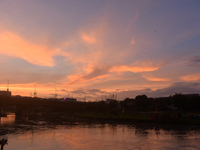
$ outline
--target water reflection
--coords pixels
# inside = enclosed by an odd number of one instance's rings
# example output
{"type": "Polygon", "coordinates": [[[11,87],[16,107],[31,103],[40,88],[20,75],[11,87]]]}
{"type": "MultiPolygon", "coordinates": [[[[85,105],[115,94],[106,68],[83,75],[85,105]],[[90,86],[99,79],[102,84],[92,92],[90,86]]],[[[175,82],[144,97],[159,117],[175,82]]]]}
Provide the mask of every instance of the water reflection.
{"type": "Polygon", "coordinates": [[[90,120],[78,120],[74,119],[72,120],[65,118],[62,120],[56,121],[52,121],[49,119],[44,119],[39,116],[27,118],[28,117],[16,117],[13,115],[9,115],[5,118],[1,118],[0,138],[9,138],[9,145],[5,146],[6,150],[17,149],[15,150],[28,149],[32,149],[36,150],[43,149],[51,150],[56,149],[62,150],[69,149],[75,149],[79,150],[93,149],[97,150],[106,149],[116,150],[127,149],[133,149],[144,150],[148,149],[152,150],[167,149],[178,149],[185,150],[196,149],[200,149],[199,143],[200,143],[199,131],[198,127],[188,126],[160,125],[150,124],[136,123],[132,124],[126,123],[117,123],[99,122],[97,123],[90,120]]]}

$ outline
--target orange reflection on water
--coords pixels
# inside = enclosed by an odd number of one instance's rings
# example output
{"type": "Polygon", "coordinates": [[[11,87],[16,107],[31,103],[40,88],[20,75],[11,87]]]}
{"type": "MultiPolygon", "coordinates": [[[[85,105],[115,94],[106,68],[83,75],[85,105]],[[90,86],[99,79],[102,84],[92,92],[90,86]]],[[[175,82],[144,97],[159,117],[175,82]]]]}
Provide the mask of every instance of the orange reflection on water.
{"type": "Polygon", "coordinates": [[[135,125],[117,124],[78,124],[74,125],[36,125],[32,125],[33,128],[28,130],[25,127],[25,130],[18,130],[17,134],[8,134],[9,142],[6,146],[6,150],[19,150],[23,149],[36,150],[46,149],[51,150],[57,149],[62,150],[68,149],[83,150],[100,150],[104,149],[115,150],[130,149],[145,150],[176,149],[191,150],[192,148],[199,149],[199,144],[200,140],[199,135],[199,130],[189,131],[180,129],[175,126],[168,126],[165,128],[161,127],[155,128],[154,127],[142,124],[135,125]]]}

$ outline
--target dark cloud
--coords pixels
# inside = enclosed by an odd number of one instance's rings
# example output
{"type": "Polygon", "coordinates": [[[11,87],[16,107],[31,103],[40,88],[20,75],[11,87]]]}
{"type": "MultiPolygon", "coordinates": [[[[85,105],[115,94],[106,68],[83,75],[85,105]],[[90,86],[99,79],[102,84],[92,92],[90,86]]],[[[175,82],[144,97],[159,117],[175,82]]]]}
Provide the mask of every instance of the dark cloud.
{"type": "Polygon", "coordinates": [[[71,85],[83,80],[83,81],[87,80],[85,81],[95,79],[97,77],[104,75],[106,75],[111,67],[112,66],[101,66],[103,67],[98,67],[94,68],[92,72],[88,74],[84,75],[79,78],[78,78],[75,80],[69,83],[71,85]]]}
{"type": "MultiPolygon", "coordinates": [[[[50,98],[55,98],[55,94],[49,94],[50,96],[50,98]]],[[[61,98],[62,96],[63,95],[57,94],[57,98],[61,98]]]]}
{"type": "Polygon", "coordinates": [[[200,66],[200,55],[197,55],[193,57],[189,60],[189,66],[200,66]]]}
{"type": "Polygon", "coordinates": [[[162,96],[167,96],[172,95],[176,93],[181,93],[185,94],[192,93],[199,93],[200,85],[200,83],[194,82],[178,82],[180,83],[175,83],[168,87],[167,88],[159,89],[153,92],[153,96],[157,96],[155,95],[162,96]]]}
{"type": "Polygon", "coordinates": [[[138,90],[134,90],[124,91],[119,91],[116,93],[117,95],[118,100],[124,100],[126,98],[134,98],[138,95],[143,95],[144,94],[148,96],[149,98],[150,93],[154,92],[149,88],[145,88],[147,89],[138,90]]]}
{"type": "MultiPolygon", "coordinates": [[[[79,89],[71,91],[71,93],[78,94],[90,94],[94,95],[107,94],[107,92],[97,89],[79,89]]],[[[68,91],[66,90],[62,89],[64,90],[62,91],[68,91]]]]}
{"type": "Polygon", "coordinates": [[[77,94],[85,94],[85,91],[82,89],[78,89],[73,91],[72,92],[72,93],[77,94]]]}
{"type": "Polygon", "coordinates": [[[105,100],[111,96],[113,95],[118,98],[116,99],[119,100],[123,100],[126,98],[134,98],[138,95],[142,95],[144,94],[148,96],[149,97],[155,98],[158,97],[167,97],[176,93],[188,94],[199,93],[200,85],[200,83],[196,82],[177,82],[179,83],[175,83],[165,88],[155,90],[155,91],[150,88],[147,88],[139,90],[135,90],[123,91],[119,89],[116,90],[112,92],[107,92],[97,89],[79,89],[72,91],[68,91],[64,89],[61,89],[61,91],[65,92],[69,92],[75,94],[74,97],[78,99],[77,100],[83,101],[86,96],[86,101],[93,101],[97,100],[99,101],[103,99],[104,100],[105,100]],[[84,94],[86,95],[83,95],[84,94]]]}
{"type": "Polygon", "coordinates": [[[98,93],[103,92],[101,90],[97,89],[90,89],[86,91],[88,91],[88,92],[93,93],[100,92],[98,93]]]}
{"type": "Polygon", "coordinates": [[[90,89],[86,91],[89,92],[87,93],[94,95],[100,95],[98,94],[104,93],[104,92],[98,89],[90,89]]]}
{"type": "Polygon", "coordinates": [[[82,79],[89,80],[95,78],[99,76],[104,75],[109,71],[110,67],[103,66],[105,67],[94,68],[94,70],[90,73],[82,77],[82,79]]]}
{"type": "Polygon", "coordinates": [[[200,56],[194,56],[190,61],[190,62],[194,62],[199,63],[200,61],[200,56]]]}
{"type": "Polygon", "coordinates": [[[140,95],[144,94],[148,96],[149,97],[166,97],[172,95],[176,94],[174,93],[190,94],[195,93],[199,93],[200,85],[200,83],[194,82],[178,82],[180,83],[175,83],[166,88],[158,89],[154,91],[152,89],[148,88],[141,90],[137,90],[123,91],[117,92],[118,97],[119,99],[117,100],[123,100],[128,97],[129,98],[134,98],[138,95],[140,95]]]}
{"type": "Polygon", "coordinates": [[[69,91],[65,89],[60,89],[61,92],[65,92],[68,93],[69,91]]]}

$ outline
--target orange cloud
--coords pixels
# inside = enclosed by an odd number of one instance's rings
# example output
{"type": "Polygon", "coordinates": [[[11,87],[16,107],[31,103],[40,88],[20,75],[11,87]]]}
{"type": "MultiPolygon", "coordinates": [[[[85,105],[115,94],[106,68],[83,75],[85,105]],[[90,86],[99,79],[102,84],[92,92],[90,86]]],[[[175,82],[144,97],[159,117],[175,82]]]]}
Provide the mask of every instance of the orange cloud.
{"type": "MultiPolygon", "coordinates": [[[[86,73],[85,75],[81,74],[70,76],[68,76],[69,81],[70,80],[67,84],[71,85],[80,82],[90,81],[92,80],[101,79],[109,77],[113,76],[112,77],[112,78],[115,77],[116,74],[113,74],[113,72],[118,72],[118,73],[130,71],[131,72],[137,73],[140,72],[145,72],[154,71],[160,68],[156,67],[146,65],[146,67],[144,63],[143,64],[136,66],[127,66],[123,65],[119,66],[101,66],[93,68],[89,67],[88,71],[89,70],[91,71],[87,72],[86,73]]],[[[167,81],[170,79],[164,79],[152,78],[148,78],[155,81],[167,81]]]]}
{"type": "Polygon", "coordinates": [[[93,34],[89,34],[81,33],[81,38],[86,42],[90,44],[92,44],[96,43],[96,39],[94,35],[93,34]]]}
{"type": "Polygon", "coordinates": [[[137,19],[139,15],[139,10],[138,8],[136,15],[134,16],[133,17],[128,25],[127,30],[129,30],[132,25],[137,19]]]}
{"type": "Polygon", "coordinates": [[[145,72],[154,71],[158,69],[159,69],[159,67],[149,66],[142,66],[144,65],[140,66],[128,66],[122,65],[120,66],[116,66],[111,68],[110,71],[113,72],[127,72],[128,71],[136,73],[141,72],[145,72]]]}
{"type": "Polygon", "coordinates": [[[105,70],[101,68],[102,69],[95,69],[93,70],[89,73],[85,75],[79,75],[81,74],[75,75],[67,76],[70,81],[67,83],[66,84],[70,85],[74,84],[78,82],[84,82],[98,79],[102,79],[107,77],[111,75],[107,74],[106,73],[106,68],[105,70]]]}
{"type": "Polygon", "coordinates": [[[134,45],[135,43],[134,37],[132,37],[131,44],[134,45]]]}
{"type": "Polygon", "coordinates": [[[200,80],[200,73],[196,74],[188,75],[180,77],[181,80],[188,81],[195,81],[200,80]]]}
{"type": "Polygon", "coordinates": [[[57,49],[50,49],[48,48],[44,45],[37,45],[28,41],[24,39],[18,35],[10,32],[0,32],[0,53],[8,56],[21,58],[33,64],[41,66],[54,66],[54,61],[52,58],[53,56],[59,52],[59,50],[57,49]]]}
{"type": "Polygon", "coordinates": [[[168,78],[155,78],[151,77],[143,76],[144,78],[150,81],[170,81],[170,79],[168,78]]]}

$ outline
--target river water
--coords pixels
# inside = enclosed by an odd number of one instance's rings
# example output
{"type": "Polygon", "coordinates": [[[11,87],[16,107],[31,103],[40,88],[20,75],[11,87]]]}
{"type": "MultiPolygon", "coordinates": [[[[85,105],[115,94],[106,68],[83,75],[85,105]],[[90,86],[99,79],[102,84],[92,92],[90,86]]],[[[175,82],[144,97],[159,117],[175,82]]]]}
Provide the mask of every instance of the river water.
{"type": "Polygon", "coordinates": [[[0,138],[8,138],[8,145],[4,145],[4,150],[108,150],[175,150],[200,150],[200,128],[196,126],[165,125],[141,124],[131,124],[124,122],[125,123],[100,122],[72,121],[66,121],[60,124],[51,123],[44,121],[38,121],[27,119],[26,117],[16,120],[15,115],[9,115],[6,117],[2,117],[0,125],[0,138]]]}

